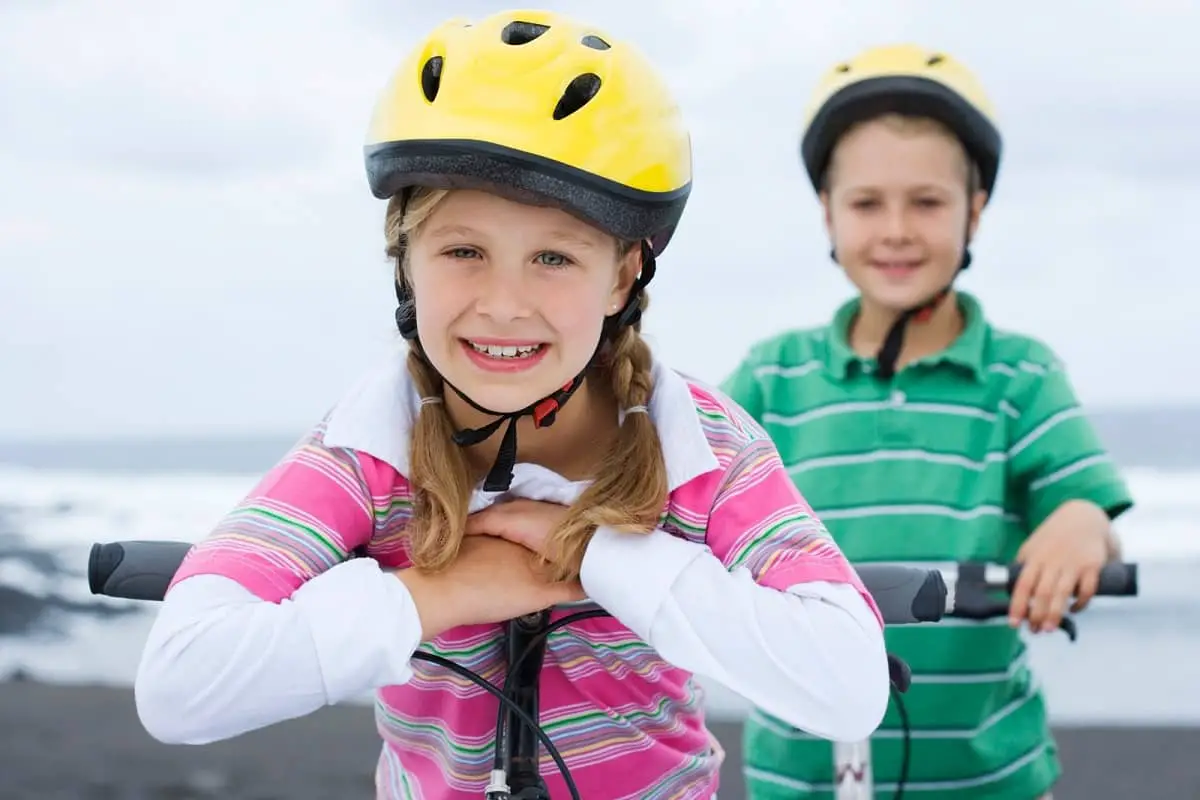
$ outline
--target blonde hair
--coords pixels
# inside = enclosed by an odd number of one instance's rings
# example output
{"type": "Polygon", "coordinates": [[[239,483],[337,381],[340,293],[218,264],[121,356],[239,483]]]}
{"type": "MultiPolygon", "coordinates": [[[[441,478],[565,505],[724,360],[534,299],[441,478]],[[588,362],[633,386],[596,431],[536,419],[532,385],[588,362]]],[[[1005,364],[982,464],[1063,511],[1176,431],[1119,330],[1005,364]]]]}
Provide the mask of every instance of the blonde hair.
{"type": "MultiPolygon", "coordinates": [[[[603,526],[630,533],[648,533],[656,527],[667,503],[669,489],[660,439],[648,413],[626,415],[591,484],[570,508],[562,525],[551,534],[544,565],[551,580],[563,580],[577,578],[585,548],[596,528],[603,526]]],[[[443,403],[428,403],[421,406],[410,443],[410,479],[415,505],[408,529],[411,562],[416,567],[433,571],[443,569],[455,560],[464,534],[470,496],[479,477],[473,472],[463,448],[451,441],[455,428],[443,403]]],[[[651,352],[640,334],[640,324],[622,328],[589,369],[588,379],[609,387],[621,409],[648,405],[653,391],[651,352]]],[[[407,243],[416,237],[434,209],[450,192],[443,189],[418,189],[404,201],[398,195],[389,202],[385,221],[386,253],[395,262],[396,276],[413,296],[407,276],[410,267],[407,243]]],[[[421,397],[441,396],[445,387],[441,377],[414,345],[408,354],[407,367],[421,397]]],[[[638,243],[617,242],[617,257],[627,255],[638,243]]],[[[643,313],[649,302],[644,290],[640,300],[643,313]]]]}
{"type": "MultiPolygon", "coordinates": [[[[926,135],[938,136],[952,141],[961,155],[965,182],[969,199],[982,189],[982,179],[979,167],[970,156],[962,142],[950,127],[931,117],[908,115],[892,112],[860,121],[850,126],[838,140],[842,141],[849,134],[868,124],[877,123],[900,135],[912,137],[926,135]]],[[[822,189],[828,192],[831,186],[838,148],[835,144],[822,180],[822,189]]]]}

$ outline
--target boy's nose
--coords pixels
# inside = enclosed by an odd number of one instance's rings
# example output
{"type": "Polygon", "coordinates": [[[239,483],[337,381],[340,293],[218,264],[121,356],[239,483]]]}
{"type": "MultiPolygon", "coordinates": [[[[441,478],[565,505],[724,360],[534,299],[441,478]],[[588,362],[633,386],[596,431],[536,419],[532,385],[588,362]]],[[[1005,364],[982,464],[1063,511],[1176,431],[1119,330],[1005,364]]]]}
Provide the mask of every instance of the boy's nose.
{"type": "Polygon", "coordinates": [[[886,213],[883,220],[883,238],[889,243],[900,243],[907,242],[912,236],[912,230],[911,221],[908,214],[901,209],[893,209],[886,213]]]}

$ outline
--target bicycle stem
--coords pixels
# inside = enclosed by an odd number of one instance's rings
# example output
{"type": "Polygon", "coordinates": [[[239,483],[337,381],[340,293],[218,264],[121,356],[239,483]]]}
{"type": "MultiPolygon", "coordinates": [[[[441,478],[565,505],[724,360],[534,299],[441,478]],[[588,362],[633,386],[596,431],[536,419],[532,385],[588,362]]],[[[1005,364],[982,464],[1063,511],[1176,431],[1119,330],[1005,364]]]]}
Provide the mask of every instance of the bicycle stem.
{"type": "MultiPolygon", "coordinates": [[[[539,678],[544,659],[545,639],[540,636],[550,621],[550,610],[544,610],[511,620],[507,627],[507,661],[514,672],[506,682],[510,687],[508,693],[510,698],[533,719],[539,720],[539,678]]],[[[510,710],[502,734],[496,738],[497,755],[507,767],[506,771],[512,800],[549,800],[548,790],[540,775],[540,750],[537,736],[510,710]]]]}

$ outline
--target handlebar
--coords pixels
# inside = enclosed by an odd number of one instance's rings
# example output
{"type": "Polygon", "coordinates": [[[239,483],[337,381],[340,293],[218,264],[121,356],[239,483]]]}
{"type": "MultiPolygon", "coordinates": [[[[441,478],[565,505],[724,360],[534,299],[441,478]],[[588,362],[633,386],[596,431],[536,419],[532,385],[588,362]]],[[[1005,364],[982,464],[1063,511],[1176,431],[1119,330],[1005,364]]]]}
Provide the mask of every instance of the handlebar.
{"type": "Polygon", "coordinates": [[[120,598],[147,601],[158,601],[162,600],[173,578],[192,545],[186,542],[166,541],[126,541],[106,543],[94,543],[90,551],[88,565],[88,581],[91,594],[120,598]]]}
{"type": "MultiPolygon", "coordinates": [[[[1004,565],[975,561],[963,561],[953,570],[886,564],[860,564],[855,567],[857,572],[878,606],[886,624],[894,625],[936,622],[946,616],[976,619],[985,619],[1007,615],[1008,603],[1001,595],[1010,594],[1020,574],[1021,564],[1004,565]]],[[[92,594],[146,601],[160,601],[191,546],[187,542],[166,541],[124,541],[92,544],[87,571],[92,594]]],[[[1099,576],[1097,596],[1135,596],[1138,592],[1137,563],[1114,563],[1105,566],[1099,576]]]]}
{"type": "MultiPolygon", "coordinates": [[[[554,628],[577,619],[608,615],[601,609],[574,614],[550,624],[548,612],[508,622],[510,677],[501,689],[462,666],[433,654],[417,652],[412,657],[435,663],[463,676],[498,698],[502,706],[497,726],[496,761],[486,796],[490,798],[548,798],[539,773],[538,743],[542,744],[558,766],[573,798],[580,797],[564,761],[544,730],[537,723],[537,680],[545,638],[554,628]],[[511,788],[505,781],[510,777],[515,781],[511,788]]],[[[1022,570],[1019,564],[1004,565],[965,560],[948,569],[890,564],[861,564],[855,568],[887,624],[898,625],[940,621],[946,615],[980,620],[1008,615],[1008,598],[1022,570]]],[[[146,601],[161,601],[192,546],[184,541],[124,541],[92,544],[88,564],[88,583],[92,594],[146,601]]],[[[1098,581],[1097,595],[1132,596],[1138,593],[1137,564],[1110,564],[1103,568],[1098,581]]],[[[888,668],[894,692],[906,692],[911,680],[911,670],[901,659],[888,654],[888,668]]],[[[1074,639],[1074,622],[1064,615],[1060,626],[1074,639]]]]}
{"type": "MultiPolygon", "coordinates": [[[[987,590],[1000,591],[1010,595],[1022,571],[1022,565],[1014,564],[1006,566],[979,562],[964,562],[959,565],[958,583],[962,583],[964,574],[967,574],[969,583],[980,585],[987,590]]],[[[1136,563],[1111,563],[1103,567],[1099,575],[1096,595],[1105,596],[1138,596],[1138,572],[1136,563]]]]}
{"type": "MultiPolygon", "coordinates": [[[[189,543],[170,541],[121,541],[93,544],[89,555],[88,576],[90,591],[97,595],[147,601],[162,601],[171,581],[191,547],[189,543]]],[[[861,566],[858,571],[888,624],[907,624],[939,620],[946,610],[948,591],[942,574],[936,570],[885,564],[861,566]]]]}
{"type": "Polygon", "coordinates": [[[935,622],[941,619],[947,608],[949,593],[944,576],[939,570],[886,564],[867,564],[856,567],[856,572],[874,599],[886,624],[911,624],[921,622],[935,622]]]}

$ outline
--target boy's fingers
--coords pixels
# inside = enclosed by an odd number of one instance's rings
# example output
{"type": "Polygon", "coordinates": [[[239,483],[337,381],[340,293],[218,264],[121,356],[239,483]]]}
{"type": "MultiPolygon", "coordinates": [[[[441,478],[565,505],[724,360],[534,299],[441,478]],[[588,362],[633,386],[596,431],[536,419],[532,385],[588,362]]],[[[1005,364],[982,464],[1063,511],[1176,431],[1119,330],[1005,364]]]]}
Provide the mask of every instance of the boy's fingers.
{"type": "Polygon", "coordinates": [[[1083,571],[1079,578],[1075,593],[1076,597],[1071,609],[1073,613],[1077,613],[1085,609],[1097,591],[1100,572],[1099,568],[1088,568],[1083,571]]]}
{"type": "Polygon", "coordinates": [[[1011,596],[1009,617],[1010,625],[1017,627],[1030,613],[1029,603],[1032,592],[1037,583],[1041,570],[1039,565],[1027,563],[1023,565],[1021,572],[1015,585],[1011,596]]]}

